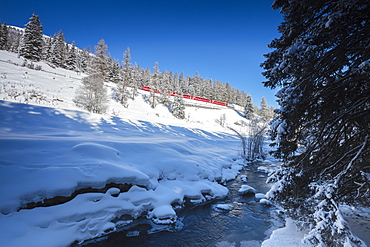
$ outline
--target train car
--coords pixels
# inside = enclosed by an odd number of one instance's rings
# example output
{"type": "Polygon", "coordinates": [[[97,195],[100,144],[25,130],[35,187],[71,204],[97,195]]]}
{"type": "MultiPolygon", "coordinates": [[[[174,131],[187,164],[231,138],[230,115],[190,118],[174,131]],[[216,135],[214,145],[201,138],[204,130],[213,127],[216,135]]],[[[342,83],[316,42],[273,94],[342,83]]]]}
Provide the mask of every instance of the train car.
{"type": "MultiPolygon", "coordinates": [[[[195,100],[203,102],[210,103],[222,106],[225,106],[234,107],[234,105],[229,105],[226,103],[210,99],[197,96],[195,96],[187,94],[183,94],[182,96],[183,98],[195,100]]],[[[152,91],[152,88],[147,86],[143,86],[141,89],[145,91],[152,91]]],[[[167,93],[171,95],[172,96],[181,95],[176,92],[167,91],[167,93]]],[[[161,94],[161,91],[158,89],[153,92],[161,94]]]]}
{"type": "Polygon", "coordinates": [[[183,94],[183,98],[189,99],[193,99],[193,96],[188,94],[183,94]]]}
{"type": "Polygon", "coordinates": [[[212,103],[217,105],[226,106],[228,105],[226,103],[214,100],[212,100],[212,103]]]}
{"type": "Polygon", "coordinates": [[[146,91],[151,91],[152,89],[151,88],[147,86],[144,86],[140,89],[146,91]]]}
{"type": "Polygon", "coordinates": [[[210,103],[211,101],[211,100],[206,98],[195,96],[194,95],[193,100],[195,100],[205,102],[206,102],[210,103]]]}
{"type": "MultiPolygon", "coordinates": [[[[150,91],[148,92],[152,91],[152,88],[147,86],[143,86],[141,89],[145,91],[150,91]]],[[[162,93],[158,90],[153,91],[156,93],[162,93]]]]}

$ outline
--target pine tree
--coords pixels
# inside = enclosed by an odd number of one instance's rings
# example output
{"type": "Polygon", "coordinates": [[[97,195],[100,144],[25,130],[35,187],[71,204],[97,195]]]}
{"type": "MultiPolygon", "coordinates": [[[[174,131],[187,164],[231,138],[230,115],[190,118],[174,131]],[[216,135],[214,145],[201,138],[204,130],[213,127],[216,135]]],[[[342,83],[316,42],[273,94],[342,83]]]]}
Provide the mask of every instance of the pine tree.
{"type": "Polygon", "coordinates": [[[95,47],[95,56],[93,60],[92,71],[89,73],[96,74],[102,78],[102,80],[106,80],[107,78],[108,64],[108,57],[107,55],[108,47],[105,43],[104,39],[101,39],[95,47]]]}
{"type": "Polygon", "coordinates": [[[254,109],[251,95],[247,95],[246,102],[244,110],[245,119],[246,118],[250,120],[253,118],[254,109]]]}
{"type": "Polygon", "coordinates": [[[43,40],[43,36],[42,32],[43,30],[42,25],[39,19],[39,16],[32,14],[32,17],[31,17],[29,22],[25,25],[25,30],[22,44],[21,48],[20,55],[27,59],[29,59],[33,61],[40,61],[42,58],[42,51],[44,43],[43,40]]]}
{"type": "Polygon", "coordinates": [[[1,24],[1,21],[0,23],[0,50],[8,50],[9,46],[8,48],[8,37],[9,33],[8,28],[6,24],[6,23],[1,24]]]}
{"type": "Polygon", "coordinates": [[[173,115],[177,118],[181,119],[185,119],[185,103],[183,97],[182,90],[181,90],[179,82],[177,72],[174,77],[174,84],[173,82],[174,87],[173,89],[176,93],[173,97],[173,102],[171,106],[171,111],[173,115]]]}
{"type": "Polygon", "coordinates": [[[153,66],[154,71],[150,81],[150,85],[149,85],[152,89],[150,92],[150,94],[149,101],[152,108],[155,108],[158,103],[158,98],[156,94],[160,88],[159,87],[160,81],[160,77],[159,66],[158,62],[156,62],[154,68],[153,66]]]}
{"type": "Polygon", "coordinates": [[[212,97],[212,86],[213,88],[212,80],[210,79],[205,79],[203,83],[202,90],[202,97],[203,97],[211,99],[212,97]]]}
{"type": "Polygon", "coordinates": [[[52,51],[53,43],[53,37],[48,37],[45,42],[44,49],[43,47],[43,52],[42,59],[46,61],[51,62],[51,59],[50,59],[52,51]]]}
{"type": "Polygon", "coordinates": [[[150,86],[151,84],[151,73],[149,68],[145,68],[147,69],[143,70],[143,85],[141,86],[150,86]]]}
{"type": "Polygon", "coordinates": [[[271,111],[269,107],[265,98],[263,97],[262,97],[260,105],[260,114],[259,114],[263,121],[266,122],[270,121],[272,116],[271,111]]]}
{"type": "Polygon", "coordinates": [[[121,67],[117,59],[114,59],[110,64],[109,70],[108,73],[108,80],[112,82],[117,84],[122,81],[121,72],[120,74],[121,68],[121,67]]]}
{"type": "Polygon", "coordinates": [[[61,29],[58,33],[59,34],[54,35],[52,47],[52,50],[50,56],[51,62],[58,67],[64,68],[65,67],[66,55],[66,48],[64,36],[64,35],[61,29]]]}
{"type": "Polygon", "coordinates": [[[15,53],[20,53],[20,47],[21,39],[24,33],[19,30],[8,26],[8,45],[8,50],[15,53]]]}
{"type": "Polygon", "coordinates": [[[315,246],[366,246],[351,233],[340,211],[340,203],[346,203],[352,205],[363,204],[368,206],[370,189],[369,169],[370,151],[370,8],[368,1],[355,0],[321,1],[294,1],[276,0],[272,8],[279,9],[284,16],[284,21],[278,29],[282,36],[272,41],[269,46],[273,51],[265,55],[267,59],[262,65],[265,70],[264,74],[267,79],[265,86],[272,88],[282,86],[278,94],[280,109],[275,110],[278,114],[272,123],[271,135],[277,148],[274,154],[284,160],[282,167],[269,180],[277,183],[268,194],[285,208],[288,215],[308,228],[310,232],[304,239],[315,246]],[[301,149],[297,152],[300,145],[301,149]]]}
{"type": "Polygon", "coordinates": [[[118,95],[120,102],[122,105],[126,105],[129,96],[128,95],[128,88],[132,82],[132,74],[131,61],[130,48],[127,48],[124,54],[123,67],[123,71],[122,80],[117,85],[117,89],[118,95]]]}
{"type": "Polygon", "coordinates": [[[185,119],[185,111],[184,100],[182,94],[179,93],[174,96],[173,102],[171,108],[172,114],[177,118],[181,119],[185,119]]]}
{"type": "Polygon", "coordinates": [[[201,90],[202,82],[202,78],[200,76],[198,71],[196,71],[196,73],[192,81],[192,86],[194,90],[194,95],[197,96],[201,96],[201,90]]]}
{"type": "Polygon", "coordinates": [[[87,73],[89,69],[92,65],[92,55],[90,51],[90,47],[83,49],[78,52],[77,57],[77,64],[78,71],[80,71],[84,73],[87,73]]]}
{"type": "Polygon", "coordinates": [[[138,84],[141,79],[140,78],[140,66],[136,63],[135,63],[132,70],[132,86],[131,84],[132,92],[132,100],[135,100],[135,98],[138,94],[137,88],[138,90],[138,84]]]}
{"type": "Polygon", "coordinates": [[[131,57],[130,48],[128,47],[125,51],[124,55],[123,66],[123,78],[125,86],[126,87],[127,87],[131,86],[133,82],[132,83],[132,78],[131,71],[132,73],[131,61],[131,57]]]}
{"type": "Polygon", "coordinates": [[[166,72],[163,72],[161,77],[162,79],[160,84],[161,93],[160,97],[161,99],[161,103],[165,105],[168,105],[170,102],[171,90],[171,86],[172,82],[171,81],[172,79],[169,73],[165,71],[166,72]]]}
{"type": "Polygon", "coordinates": [[[228,83],[226,83],[225,88],[225,102],[230,103],[232,103],[232,88],[230,84],[228,83]]]}
{"type": "Polygon", "coordinates": [[[182,92],[182,93],[186,93],[186,87],[185,83],[184,74],[185,73],[181,72],[179,78],[179,82],[180,88],[182,92]]]}
{"type": "Polygon", "coordinates": [[[66,64],[66,68],[70,70],[77,71],[77,53],[75,45],[75,44],[74,40],[71,45],[71,47],[68,51],[68,52],[65,64],[66,64]]]}

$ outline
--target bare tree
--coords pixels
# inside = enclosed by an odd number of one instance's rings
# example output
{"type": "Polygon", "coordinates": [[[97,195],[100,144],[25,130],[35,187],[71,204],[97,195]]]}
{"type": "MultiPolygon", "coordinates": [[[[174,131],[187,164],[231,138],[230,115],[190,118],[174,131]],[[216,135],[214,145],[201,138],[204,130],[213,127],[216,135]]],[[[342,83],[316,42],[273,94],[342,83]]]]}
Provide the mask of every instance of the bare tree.
{"type": "Polygon", "coordinates": [[[95,113],[105,113],[107,108],[107,103],[108,99],[107,94],[107,90],[105,87],[100,75],[91,75],[83,78],[81,87],[77,89],[75,97],[73,101],[77,104],[76,105],[89,111],[95,113]]]}
{"type": "Polygon", "coordinates": [[[265,122],[258,121],[256,118],[253,118],[249,123],[247,130],[248,130],[248,135],[246,139],[246,159],[250,161],[260,158],[262,158],[263,154],[263,149],[264,138],[267,130],[268,124],[265,122]]]}

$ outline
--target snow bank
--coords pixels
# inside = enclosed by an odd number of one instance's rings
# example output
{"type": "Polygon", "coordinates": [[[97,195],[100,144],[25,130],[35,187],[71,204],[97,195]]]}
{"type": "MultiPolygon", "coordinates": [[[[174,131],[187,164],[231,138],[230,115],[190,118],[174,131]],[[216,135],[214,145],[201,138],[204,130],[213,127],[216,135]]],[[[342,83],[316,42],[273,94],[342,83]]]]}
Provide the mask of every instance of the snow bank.
{"type": "MultiPolygon", "coordinates": [[[[146,217],[158,224],[171,224],[177,220],[175,208],[183,206],[184,202],[197,203],[227,196],[227,188],[219,184],[236,177],[241,166],[235,161],[239,151],[239,140],[237,136],[219,123],[220,117],[226,115],[226,126],[242,131],[239,123],[246,120],[233,110],[223,107],[213,110],[186,106],[186,120],[179,120],[172,116],[167,107],[160,105],[153,110],[145,100],[148,93],[141,90],[135,100],[129,100],[127,108],[110,98],[107,115],[92,114],[77,108],[73,101],[76,89],[81,85],[81,79],[86,75],[58,68],[53,68],[42,62],[34,63],[42,67],[41,71],[15,65],[23,65],[23,60],[13,53],[0,51],[0,103],[0,196],[0,238],[4,246],[64,246],[106,234],[132,222],[139,217],[146,217]]],[[[112,83],[104,83],[110,92],[116,86],[112,83]]]]}
{"type": "Polygon", "coordinates": [[[282,247],[280,246],[289,247],[309,247],[310,245],[303,244],[301,241],[303,238],[305,233],[298,230],[292,219],[287,218],[286,225],[284,228],[280,228],[274,231],[273,232],[269,239],[264,241],[261,246],[262,247],[282,247]]]}
{"type": "Polygon", "coordinates": [[[0,236],[5,246],[64,246],[76,241],[81,241],[103,235],[116,230],[121,224],[130,224],[119,219],[127,217],[133,220],[138,217],[144,215],[158,224],[170,224],[176,221],[175,205],[182,205],[187,200],[193,204],[227,196],[228,189],[218,183],[237,175],[240,167],[234,160],[238,153],[239,140],[235,136],[224,133],[215,133],[204,130],[139,121],[135,123],[115,118],[97,120],[94,114],[69,110],[62,111],[50,108],[0,101],[0,118],[4,120],[0,125],[0,178],[2,182],[0,188],[0,226],[2,230],[0,236]]]}

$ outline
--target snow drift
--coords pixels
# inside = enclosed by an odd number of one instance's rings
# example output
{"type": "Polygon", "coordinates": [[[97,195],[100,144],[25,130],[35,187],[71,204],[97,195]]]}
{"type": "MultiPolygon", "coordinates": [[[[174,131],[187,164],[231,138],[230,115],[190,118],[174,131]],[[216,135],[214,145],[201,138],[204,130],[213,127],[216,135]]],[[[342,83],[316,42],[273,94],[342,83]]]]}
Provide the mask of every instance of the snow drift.
{"type": "Polygon", "coordinates": [[[0,236],[5,246],[64,246],[76,241],[81,241],[99,236],[115,230],[123,224],[128,224],[138,217],[148,217],[158,224],[167,224],[176,222],[175,205],[182,205],[186,201],[195,203],[226,196],[229,191],[221,184],[225,179],[224,174],[234,173],[235,177],[240,166],[234,161],[238,154],[238,140],[235,136],[224,133],[214,133],[203,130],[140,121],[135,124],[116,117],[103,119],[94,114],[0,101],[0,117],[3,121],[0,126],[0,174],[2,183],[0,187],[1,200],[0,205],[0,236]],[[120,220],[129,216],[130,221],[120,220]]]}

